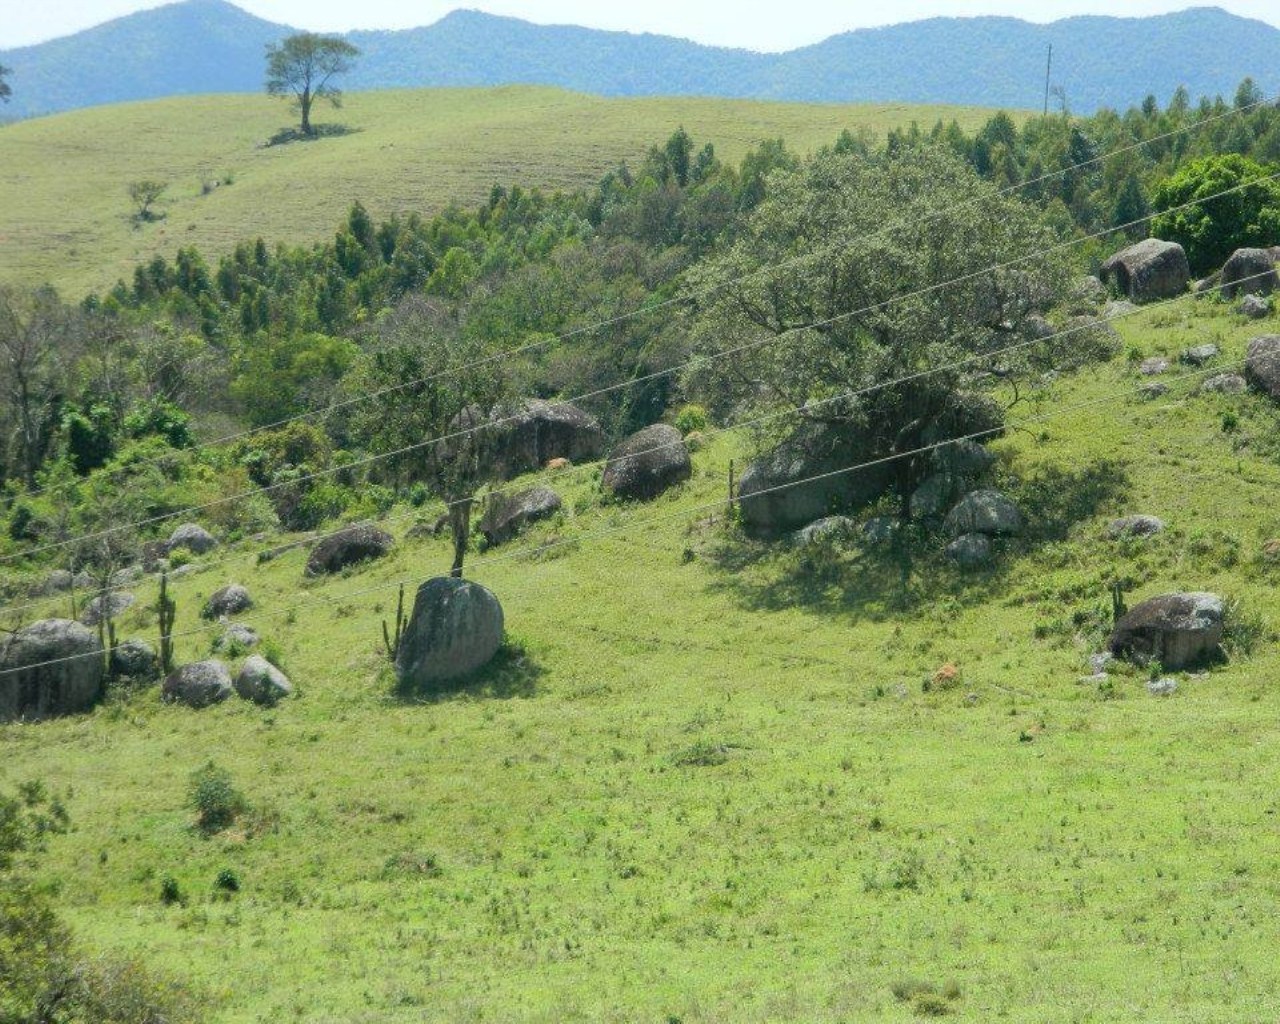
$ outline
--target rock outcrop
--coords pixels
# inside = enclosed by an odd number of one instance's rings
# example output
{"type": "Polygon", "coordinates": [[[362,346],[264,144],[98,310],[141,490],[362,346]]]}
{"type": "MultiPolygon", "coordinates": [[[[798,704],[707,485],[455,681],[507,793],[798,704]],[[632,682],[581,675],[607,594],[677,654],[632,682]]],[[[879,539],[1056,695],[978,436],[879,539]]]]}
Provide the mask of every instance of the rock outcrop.
{"type": "Polygon", "coordinates": [[[370,524],[358,524],[346,528],[321,539],[313,548],[308,559],[306,570],[308,575],[313,576],[336,573],[350,566],[383,557],[390,552],[394,545],[394,538],[386,532],[370,524]]]}
{"type": "Polygon", "coordinates": [[[628,437],[610,452],[602,476],[602,487],[617,498],[649,500],[656,497],[671,487],[690,478],[692,474],[692,462],[681,433],[668,424],[654,424],[628,437]]]}
{"type": "Polygon", "coordinates": [[[530,523],[552,516],[562,508],[562,498],[549,488],[539,486],[511,495],[494,492],[488,497],[479,528],[490,545],[500,544],[516,536],[530,523]]]}
{"type": "Polygon", "coordinates": [[[1246,295],[1269,295],[1280,287],[1280,278],[1277,274],[1276,263],[1279,250],[1263,248],[1241,248],[1232,253],[1223,267],[1219,281],[1220,292],[1227,300],[1246,295]]]}
{"type": "Polygon", "coordinates": [[[162,696],[166,701],[180,703],[195,709],[201,709],[228,699],[233,693],[232,678],[226,664],[216,660],[207,660],[180,667],[164,679],[162,686],[162,696]]]}
{"type": "Polygon", "coordinates": [[[1105,284],[1114,282],[1116,288],[1134,302],[1143,303],[1177,296],[1186,291],[1191,279],[1189,263],[1181,245],[1157,239],[1146,239],[1120,251],[1103,263],[1099,276],[1105,284]]]}
{"type": "Polygon", "coordinates": [[[5,638],[0,647],[0,721],[20,719],[35,720],[90,710],[101,697],[106,669],[103,648],[97,636],[82,624],[62,619],[50,619],[34,623],[5,638]]]}
{"type": "Polygon", "coordinates": [[[241,698],[263,706],[272,706],[293,694],[293,687],[287,676],[267,659],[258,655],[251,655],[245,662],[234,681],[234,689],[241,698]]]}
{"type": "Polygon", "coordinates": [[[400,643],[395,663],[397,675],[402,686],[411,689],[429,688],[463,679],[487,665],[500,649],[504,631],[503,611],[495,595],[479,584],[455,578],[436,578],[423,583],[417,591],[412,612],[400,643]]]}
{"type": "Polygon", "coordinates": [[[554,461],[563,459],[571,463],[593,460],[603,451],[604,435],[596,418],[570,404],[528,399],[516,405],[499,407],[490,419],[496,424],[485,433],[488,460],[492,473],[501,479],[509,479],[541,468],[554,461]]]}
{"type": "Polygon", "coordinates": [[[1116,655],[1142,664],[1157,662],[1165,669],[1175,671],[1195,664],[1216,653],[1222,638],[1224,625],[1224,603],[1219,596],[1208,593],[1172,593],[1149,599],[1131,609],[1117,622],[1110,641],[1110,649],[1116,655]]]}

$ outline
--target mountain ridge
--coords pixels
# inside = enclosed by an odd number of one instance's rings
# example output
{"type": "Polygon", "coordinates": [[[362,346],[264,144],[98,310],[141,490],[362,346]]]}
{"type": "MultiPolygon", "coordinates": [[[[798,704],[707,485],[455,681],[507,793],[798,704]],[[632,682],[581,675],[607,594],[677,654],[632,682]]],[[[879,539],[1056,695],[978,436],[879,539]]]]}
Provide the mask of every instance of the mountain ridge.
{"type": "MultiPolygon", "coordinates": [[[[1268,93],[1280,86],[1280,29],[1212,7],[1193,7],[1176,13],[1141,17],[1082,15],[1039,25],[1011,17],[936,18],[840,33],[813,44],[777,54],[713,46],[670,36],[540,24],[461,7],[428,26],[399,30],[360,30],[342,34],[364,52],[344,84],[347,89],[542,84],[605,96],[672,95],[813,102],[944,103],[1037,109],[1042,101],[1047,46],[1054,45],[1054,81],[1072,109],[1082,113],[1129,105],[1151,92],[1163,101],[1180,85],[1193,95],[1229,95],[1243,78],[1250,75],[1268,93]]],[[[260,91],[266,45],[296,30],[249,14],[226,0],[185,0],[129,15],[49,42],[0,51],[0,62],[12,69],[13,99],[5,114],[26,117],[107,103],[198,93],[260,91]]]]}

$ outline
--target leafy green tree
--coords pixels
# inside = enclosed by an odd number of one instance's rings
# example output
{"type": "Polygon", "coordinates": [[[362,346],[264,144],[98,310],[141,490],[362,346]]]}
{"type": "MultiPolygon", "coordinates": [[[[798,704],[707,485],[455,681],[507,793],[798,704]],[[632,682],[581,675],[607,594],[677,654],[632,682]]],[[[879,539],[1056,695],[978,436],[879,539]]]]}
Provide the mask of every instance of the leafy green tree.
{"type": "Polygon", "coordinates": [[[1152,194],[1152,207],[1157,213],[1151,224],[1152,235],[1183,245],[1194,273],[1204,273],[1220,267],[1237,247],[1274,245],[1280,237],[1280,180],[1267,179],[1268,169],[1237,153],[1204,158],[1185,165],[1175,174],[1158,185],[1152,194]],[[1231,195],[1220,195],[1225,191],[1237,188],[1231,195]]]}
{"type": "Polygon", "coordinates": [[[11,88],[7,80],[8,76],[12,71],[6,67],[0,64],[0,102],[8,102],[12,93],[11,88]]]}
{"type": "Polygon", "coordinates": [[[278,44],[270,44],[267,49],[267,69],[266,90],[271,95],[292,96],[300,118],[300,132],[307,137],[315,134],[311,121],[311,111],[316,100],[324,100],[336,108],[341,107],[342,94],[332,80],[352,69],[354,59],[361,53],[355,46],[339,38],[303,32],[288,37],[278,44]]]}
{"type": "Polygon", "coordinates": [[[425,482],[437,498],[445,502],[454,549],[452,575],[461,578],[470,532],[470,520],[476,492],[489,475],[495,431],[483,429],[509,391],[505,364],[491,339],[459,331],[445,312],[417,296],[407,299],[383,320],[368,354],[348,380],[353,393],[385,392],[378,402],[359,405],[350,432],[369,450],[388,452],[413,447],[410,451],[389,461],[389,469],[404,483],[425,482]],[[454,435],[433,445],[423,442],[454,435]]]}
{"type": "MultiPolygon", "coordinates": [[[[1015,382],[1043,369],[1044,353],[1030,346],[997,358],[975,358],[1028,336],[1031,315],[1044,311],[1062,291],[1068,273],[1063,259],[1038,254],[1055,241],[1032,207],[983,184],[960,158],[940,148],[924,147],[869,158],[826,153],[794,172],[771,176],[768,193],[733,247],[691,276],[691,288],[713,294],[693,325],[697,347],[708,355],[743,348],[737,354],[701,364],[688,383],[708,392],[722,410],[742,405],[808,407],[802,418],[839,426],[862,438],[868,459],[903,453],[952,435],[960,412],[975,407],[965,396],[1000,382],[1015,382]],[[818,404],[852,390],[868,390],[864,395],[818,404]],[[969,364],[903,380],[969,359],[969,364]]],[[[895,463],[904,516],[921,460],[906,458],[895,463]]]]}
{"type": "Polygon", "coordinates": [[[128,195],[136,208],[135,219],[139,222],[146,222],[155,220],[160,218],[152,208],[167,188],[167,183],[149,179],[131,182],[128,186],[128,195]]]}

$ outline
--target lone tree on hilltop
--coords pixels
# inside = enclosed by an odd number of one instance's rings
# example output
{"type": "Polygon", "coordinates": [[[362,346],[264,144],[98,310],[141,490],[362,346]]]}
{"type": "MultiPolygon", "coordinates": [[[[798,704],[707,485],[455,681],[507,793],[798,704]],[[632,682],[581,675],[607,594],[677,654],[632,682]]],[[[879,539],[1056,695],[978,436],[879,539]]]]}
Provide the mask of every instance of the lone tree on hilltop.
{"type": "Polygon", "coordinates": [[[9,68],[0,64],[0,102],[8,102],[11,95],[11,88],[7,81],[7,76],[11,73],[9,68]]]}
{"type": "Polygon", "coordinates": [[[267,72],[266,89],[270,95],[294,97],[294,105],[300,114],[302,135],[315,135],[310,118],[312,106],[317,99],[326,100],[336,108],[341,106],[342,92],[331,82],[335,77],[351,70],[353,61],[359,54],[359,49],[342,39],[304,32],[290,36],[277,44],[269,44],[267,48],[267,72]]]}

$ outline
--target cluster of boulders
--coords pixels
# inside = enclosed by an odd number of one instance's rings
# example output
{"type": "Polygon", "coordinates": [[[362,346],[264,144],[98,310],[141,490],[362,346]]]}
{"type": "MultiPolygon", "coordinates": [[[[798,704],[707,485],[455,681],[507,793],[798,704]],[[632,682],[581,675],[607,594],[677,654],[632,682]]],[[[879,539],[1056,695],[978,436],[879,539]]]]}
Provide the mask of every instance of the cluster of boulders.
{"type": "Polygon", "coordinates": [[[288,677],[265,657],[256,654],[248,657],[234,677],[226,663],[214,658],[181,666],[165,678],[162,684],[162,695],[165,700],[195,709],[202,709],[227,700],[234,694],[245,700],[264,706],[273,706],[293,693],[293,687],[288,677]]]}
{"type": "Polygon", "coordinates": [[[1197,295],[1218,295],[1225,300],[1236,302],[1236,311],[1252,319],[1262,319],[1273,311],[1272,293],[1280,290],[1280,247],[1248,247],[1234,250],[1220,271],[1193,283],[1185,251],[1179,244],[1157,239],[1147,239],[1122,249],[1102,264],[1099,273],[1102,285],[1108,285],[1125,298],[1119,303],[1109,304],[1103,315],[1109,318],[1136,308],[1133,304],[1142,304],[1183,295],[1190,286],[1197,295]]]}

